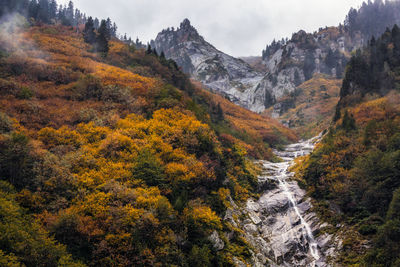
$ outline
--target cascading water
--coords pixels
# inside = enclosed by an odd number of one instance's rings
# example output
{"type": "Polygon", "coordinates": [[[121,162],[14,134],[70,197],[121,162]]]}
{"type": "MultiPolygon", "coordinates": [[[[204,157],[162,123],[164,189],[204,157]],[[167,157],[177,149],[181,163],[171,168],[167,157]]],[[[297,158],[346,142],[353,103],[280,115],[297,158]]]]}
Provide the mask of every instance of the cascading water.
{"type": "Polygon", "coordinates": [[[252,245],[258,248],[260,252],[256,255],[261,259],[271,259],[262,264],[255,264],[259,266],[265,265],[270,266],[328,266],[325,260],[327,250],[330,237],[326,236],[315,238],[312,232],[320,230],[320,224],[318,219],[315,214],[311,211],[311,204],[309,200],[304,198],[305,194],[304,190],[300,189],[297,183],[291,179],[292,175],[289,170],[295,158],[311,153],[319,136],[303,142],[287,146],[283,151],[275,151],[276,155],[282,159],[282,162],[276,163],[265,161],[261,162],[266,170],[265,175],[259,177],[260,185],[263,191],[262,195],[259,200],[249,200],[247,203],[247,209],[251,222],[245,223],[244,228],[249,234],[247,235],[252,245]]]}
{"type": "Polygon", "coordinates": [[[282,169],[280,171],[280,175],[277,176],[277,180],[279,181],[279,186],[280,186],[290,202],[291,206],[294,210],[299,219],[300,219],[305,231],[306,237],[308,241],[310,252],[316,261],[320,258],[318,250],[318,245],[313,236],[310,226],[305,220],[303,216],[301,214],[297,206],[297,203],[288,187],[288,183],[286,181],[289,164],[284,164],[282,169]]]}
{"type": "Polygon", "coordinates": [[[320,259],[318,248],[318,244],[315,240],[310,226],[306,221],[303,216],[300,212],[293,194],[289,188],[287,180],[291,175],[289,169],[294,159],[300,156],[308,155],[314,148],[315,143],[321,136],[316,137],[301,143],[290,145],[282,152],[276,151],[274,153],[281,157],[283,161],[280,165],[280,169],[276,178],[279,182],[279,186],[285,194],[289,201],[296,214],[300,220],[308,242],[309,251],[312,256],[316,261],[320,259]]]}

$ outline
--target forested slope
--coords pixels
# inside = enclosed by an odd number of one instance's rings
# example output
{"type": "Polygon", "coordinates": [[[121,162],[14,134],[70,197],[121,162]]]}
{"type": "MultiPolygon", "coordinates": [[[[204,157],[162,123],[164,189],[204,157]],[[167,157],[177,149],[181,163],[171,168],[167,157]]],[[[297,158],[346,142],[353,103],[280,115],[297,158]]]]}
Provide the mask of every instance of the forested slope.
{"type": "Polygon", "coordinates": [[[371,40],[365,49],[357,51],[348,64],[340,94],[341,98],[336,111],[333,125],[315,152],[303,161],[299,177],[307,186],[310,195],[317,199],[318,213],[337,227],[329,230],[339,234],[343,240],[343,252],[338,261],[345,265],[358,264],[362,266],[399,266],[400,218],[398,213],[400,180],[400,97],[399,92],[400,42],[399,28],[395,25],[392,30],[387,30],[380,38],[371,40]]]}
{"type": "MultiPolygon", "coordinates": [[[[97,265],[106,266],[217,265],[231,265],[234,256],[245,261],[250,258],[250,248],[243,238],[241,230],[222,220],[225,210],[233,200],[239,203],[255,193],[258,170],[246,156],[272,158],[271,147],[297,139],[292,132],[275,121],[239,108],[193,84],[177,67],[175,63],[151,51],[136,48],[132,43],[119,41],[110,34],[107,38],[107,49],[97,50],[98,41],[92,44],[84,41],[85,25],[61,25],[57,17],[46,25],[39,19],[33,20],[25,15],[14,14],[4,19],[0,29],[0,173],[1,184],[0,217],[2,224],[0,239],[0,262],[5,265],[48,266],[97,265]],[[251,122],[258,124],[256,129],[250,129],[251,122]]],[[[99,30],[93,29],[98,38],[101,32],[101,24],[99,30]]]]}

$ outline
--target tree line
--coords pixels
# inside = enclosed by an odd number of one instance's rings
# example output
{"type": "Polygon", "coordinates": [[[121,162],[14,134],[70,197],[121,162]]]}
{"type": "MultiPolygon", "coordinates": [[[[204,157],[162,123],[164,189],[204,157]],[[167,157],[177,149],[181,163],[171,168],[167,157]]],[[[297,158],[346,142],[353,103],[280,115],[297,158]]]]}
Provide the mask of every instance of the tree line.
{"type": "MultiPolygon", "coordinates": [[[[3,0],[0,6],[0,17],[16,12],[21,14],[27,18],[31,23],[35,23],[39,22],[47,24],[61,24],[65,26],[71,26],[75,27],[87,23],[89,19],[86,14],[75,8],[73,2],[71,1],[66,5],[58,4],[56,0],[3,0]]],[[[95,30],[104,31],[105,28],[108,36],[116,38],[118,37],[118,25],[109,18],[105,19],[104,21],[97,18],[92,18],[91,24],[95,30]]]]}
{"type": "Polygon", "coordinates": [[[387,1],[377,0],[373,1],[369,0],[367,2],[363,2],[360,8],[358,9],[351,8],[345,19],[344,24],[344,29],[349,32],[352,37],[357,33],[361,33],[362,37],[367,40],[375,36],[380,36],[384,32],[387,27],[392,27],[396,24],[400,24],[400,1],[387,1]]]}
{"type": "Polygon", "coordinates": [[[400,85],[397,78],[399,76],[400,58],[400,29],[396,24],[391,30],[387,28],[383,35],[377,39],[373,37],[368,43],[367,47],[362,50],[357,50],[354,56],[350,59],[341,90],[340,94],[342,98],[351,94],[358,93],[362,95],[369,93],[377,93],[383,95],[390,89],[398,88],[400,85]]]}

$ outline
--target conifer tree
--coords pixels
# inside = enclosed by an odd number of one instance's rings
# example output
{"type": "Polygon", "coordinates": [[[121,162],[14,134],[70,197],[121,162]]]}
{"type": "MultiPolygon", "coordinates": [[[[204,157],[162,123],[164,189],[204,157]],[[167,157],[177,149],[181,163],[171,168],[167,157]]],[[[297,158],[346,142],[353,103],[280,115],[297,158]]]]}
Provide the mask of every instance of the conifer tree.
{"type": "Polygon", "coordinates": [[[350,116],[347,110],[346,110],[344,115],[343,118],[342,124],[342,128],[347,131],[355,130],[356,129],[356,125],[354,117],[351,114],[350,116]]]}
{"type": "Polygon", "coordinates": [[[149,43],[146,51],[147,52],[145,53],[149,55],[153,53],[151,52],[153,52],[151,47],[149,43]]]}
{"type": "Polygon", "coordinates": [[[94,28],[97,30],[99,28],[100,24],[99,19],[96,17],[94,20],[94,28]]]}
{"type": "Polygon", "coordinates": [[[48,23],[50,22],[49,13],[49,4],[48,0],[39,0],[38,5],[37,17],[36,18],[40,21],[44,23],[48,23]]]}
{"type": "Polygon", "coordinates": [[[100,26],[98,30],[97,43],[97,51],[104,54],[102,55],[105,56],[106,56],[109,50],[108,38],[109,34],[107,27],[107,25],[106,20],[102,20],[100,24],[100,26]]]}
{"type": "Polygon", "coordinates": [[[28,17],[30,18],[34,18],[36,19],[38,14],[38,10],[39,6],[36,0],[31,0],[30,4],[29,2],[28,11],[28,17]]]}
{"type": "Polygon", "coordinates": [[[69,22],[69,25],[73,25],[74,19],[74,6],[72,1],[70,1],[68,5],[68,7],[66,11],[66,18],[69,22]]]}
{"type": "Polygon", "coordinates": [[[106,23],[106,27],[107,31],[106,30],[107,37],[106,35],[107,40],[110,40],[111,39],[112,29],[112,22],[110,18],[106,18],[108,19],[104,22],[106,23]]]}
{"type": "Polygon", "coordinates": [[[86,21],[85,27],[83,33],[84,40],[86,43],[93,44],[96,42],[96,35],[94,31],[94,23],[92,17],[89,17],[87,23],[86,21]]]}
{"type": "Polygon", "coordinates": [[[53,20],[57,18],[57,2],[55,0],[51,0],[49,3],[49,16],[50,20],[53,20]]]}
{"type": "Polygon", "coordinates": [[[111,31],[111,35],[116,38],[117,36],[117,30],[118,28],[115,22],[114,21],[111,31]]]}

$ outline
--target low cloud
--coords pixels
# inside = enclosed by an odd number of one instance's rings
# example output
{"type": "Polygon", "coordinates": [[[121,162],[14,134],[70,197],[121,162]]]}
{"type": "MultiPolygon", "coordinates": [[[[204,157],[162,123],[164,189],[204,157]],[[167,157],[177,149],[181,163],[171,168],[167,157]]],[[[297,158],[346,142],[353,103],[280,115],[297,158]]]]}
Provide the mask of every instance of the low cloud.
{"type": "MultiPolygon", "coordinates": [[[[177,27],[184,18],[188,18],[199,31],[201,35],[219,49],[231,55],[238,56],[260,55],[263,48],[275,38],[290,37],[292,33],[302,29],[313,32],[320,27],[337,25],[344,20],[345,16],[351,7],[357,7],[361,4],[362,0],[273,0],[205,0],[201,1],[193,0],[135,0],[131,1],[125,0],[99,0],[95,1],[81,0],[73,1],[77,7],[87,14],[101,18],[109,17],[117,23],[121,34],[126,33],[134,38],[138,37],[144,42],[154,39],[159,31],[168,27],[177,27]]],[[[70,0],[60,0],[65,3],[70,0]]]]}
{"type": "Polygon", "coordinates": [[[23,40],[19,33],[28,26],[28,23],[24,17],[16,13],[11,13],[13,14],[8,14],[0,18],[0,47],[7,50],[11,51],[15,51],[20,49],[23,40]]]}

